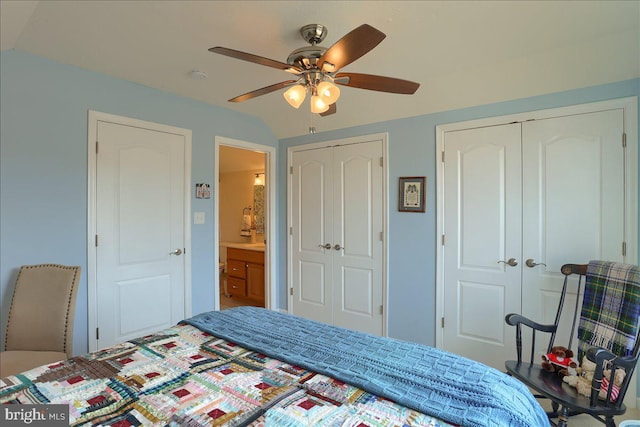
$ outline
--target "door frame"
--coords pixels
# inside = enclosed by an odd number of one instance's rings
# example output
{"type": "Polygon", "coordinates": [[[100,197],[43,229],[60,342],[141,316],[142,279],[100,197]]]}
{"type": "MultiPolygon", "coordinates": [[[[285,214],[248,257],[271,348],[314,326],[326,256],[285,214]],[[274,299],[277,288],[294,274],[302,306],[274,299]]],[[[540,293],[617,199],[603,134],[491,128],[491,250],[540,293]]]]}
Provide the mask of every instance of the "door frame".
{"type": "Polygon", "coordinates": [[[388,140],[388,133],[372,134],[324,141],[288,147],[287,152],[287,264],[287,312],[292,314],[293,295],[293,267],[292,256],[293,250],[292,231],[293,187],[292,183],[293,175],[293,152],[325,148],[340,145],[348,145],[382,140],[382,194],[383,198],[382,205],[383,246],[382,251],[382,303],[383,307],[382,336],[388,336],[388,274],[389,216],[388,203],[389,195],[388,140]]]}
{"type": "Polygon", "coordinates": [[[97,274],[97,247],[95,243],[97,232],[97,137],[98,122],[106,122],[179,135],[185,139],[184,184],[184,206],[183,213],[184,235],[184,306],[185,318],[190,317],[192,309],[191,270],[191,192],[192,130],[137,119],[89,110],[88,115],[87,166],[87,284],[88,346],[90,352],[98,350],[98,341],[94,332],[98,327],[97,274]]]}
{"type": "Polygon", "coordinates": [[[276,278],[276,263],[277,259],[276,248],[276,216],[275,212],[276,206],[276,147],[219,136],[215,136],[214,145],[214,181],[213,185],[214,199],[214,234],[213,238],[214,250],[213,257],[214,263],[214,291],[216,295],[214,309],[220,311],[220,298],[216,296],[220,294],[220,276],[218,272],[219,246],[220,242],[219,237],[219,183],[220,169],[219,165],[221,145],[264,153],[266,157],[265,162],[265,179],[266,187],[265,210],[268,216],[265,222],[267,241],[265,247],[265,285],[266,289],[265,308],[274,310],[277,299],[276,278]]]}
{"type": "Polygon", "coordinates": [[[436,236],[442,236],[436,251],[436,297],[435,326],[436,348],[444,348],[444,332],[441,321],[444,315],[444,253],[442,241],[446,232],[444,228],[444,165],[442,158],[444,152],[445,136],[446,132],[482,127],[501,125],[510,123],[572,115],[582,114],[614,109],[623,109],[624,131],[626,135],[627,146],[625,157],[625,198],[624,231],[626,246],[625,262],[638,263],[638,110],[638,96],[624,98],[521,113],[460,122],[436,126],[436,152],[440,154],[441,161],[436,162],[436,199],[437,225],[436,236]]]}

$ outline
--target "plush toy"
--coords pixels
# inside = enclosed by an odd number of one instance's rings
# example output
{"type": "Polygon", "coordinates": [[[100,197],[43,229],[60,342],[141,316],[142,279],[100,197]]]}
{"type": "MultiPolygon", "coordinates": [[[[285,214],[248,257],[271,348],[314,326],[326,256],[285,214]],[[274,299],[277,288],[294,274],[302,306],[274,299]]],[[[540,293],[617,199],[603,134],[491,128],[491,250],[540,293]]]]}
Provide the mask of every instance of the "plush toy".
{"type": "MultiPolygon", "coordinates": [[[[596,365],[585,357],[583,357],[581,364],[576,370],[576,375],[571,375],[563,377],[563,381],[576,388],[577,392],[583,396],[590,397],[592,381],[595,371],[596,365]]],[[[615,401],[619,394],[622,383],[625,377],[626,373],[623,369],[617,368],[614,377],[614,382],[611,393],[611,401],[615,401]]],[[[606,399],[606,395],[609,387],[609,378],[611,374],[611,370],[607,369],[603,371],[602,385],[598,397],[603,400],[606,399]]]]}
{"type": "Polygon", "coordinates": [[[578,364],[571,358],[575,355],[570,349],[562,346],[554,346],[548,354],[542,356],[542,368],[549,372],[556,373],[561,377],[574,374],[578,364]]]}

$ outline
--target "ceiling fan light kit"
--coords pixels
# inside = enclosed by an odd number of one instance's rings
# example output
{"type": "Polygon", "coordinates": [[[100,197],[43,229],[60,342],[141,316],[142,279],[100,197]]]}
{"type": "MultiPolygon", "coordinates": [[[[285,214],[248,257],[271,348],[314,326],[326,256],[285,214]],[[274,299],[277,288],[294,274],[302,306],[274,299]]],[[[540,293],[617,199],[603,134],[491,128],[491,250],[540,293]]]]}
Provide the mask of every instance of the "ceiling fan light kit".
{"type": "Polygon", "coordinates": [[[321,96],[317,95],[312,95],[310,104],[311,110],[312,113],[316,113],[318,114],[326,112],[329,108],[329,104],[326,103],[321,96]]]}
{"type": "Polygon", "coordinates": [[[294,50],[288,57],[286,63],[239,51],[218,46],[209,49],[209,51],[242,60],[278,69],[296,75],[299,79],[285,81],[246,93],[228,100],[232,102],[242,102],[286,87],[290,88],[284,92],[284,99],[297,110],[304,101],[308,91],[311,95],[310,106],[311,112],[324,116],[336,113],[336,102],[340,96],[340,88],[335,84],[357,88],[400,94],[413,94],[419,87],[419,83],[388,77],[355,73],[337,73],[341,68],[351,63],[373,49],[387,36],[368,24],[363,24],[350,32],[327,49],[319,45],[327,35],[327,28],[319,24],[310,24],[302,27],[300,33],[304,40],[311,45],[294,50]]]}
{"type": "Polygon", "coordinates": [[[322,97],[328,105],[335,103],[338,99],[340,95],[340,90],[337,86],[330,82],[325,80],[319,83],[317,87],[317,91],[318,95],[322,97]]]}
{"type": "Polygon", "coordinates": [[[284,97],[287,102],[293,107],[297,109],[303,102],[306,96],[306,87],[300,84],[296,84],[288,89],[288,90],[283,93],[284,97]]]}

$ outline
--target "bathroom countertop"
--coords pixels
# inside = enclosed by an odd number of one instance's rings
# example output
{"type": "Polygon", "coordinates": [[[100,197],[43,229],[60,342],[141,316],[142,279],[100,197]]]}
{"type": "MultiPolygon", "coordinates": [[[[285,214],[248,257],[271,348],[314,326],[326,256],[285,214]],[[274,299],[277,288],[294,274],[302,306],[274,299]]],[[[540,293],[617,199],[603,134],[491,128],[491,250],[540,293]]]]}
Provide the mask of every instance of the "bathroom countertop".
{"type": "Polygon", "coordinates": [[[251,250],[265,252],[265,243],[252,243],[230,242],[220,242],[220,246],[230,247],[233,248],[251,250]]]}

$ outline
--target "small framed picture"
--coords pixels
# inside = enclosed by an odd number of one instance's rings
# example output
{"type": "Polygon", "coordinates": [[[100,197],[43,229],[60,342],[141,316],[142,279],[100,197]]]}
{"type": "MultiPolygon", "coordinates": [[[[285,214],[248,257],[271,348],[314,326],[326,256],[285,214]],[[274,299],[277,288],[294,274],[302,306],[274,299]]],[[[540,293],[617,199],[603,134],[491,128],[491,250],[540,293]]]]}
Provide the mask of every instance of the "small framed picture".
{"type": "Polygon", "coordinates": [[[426,181],[426,177],[399,177],[399,211],[404,212],[425,212],[425,195],[426,189],[425,185],[426,181]]]}
{"type": "Polygon", "coordinates": [[[197,183],[196,186],[196,198],[199,199],[209,199],[211,196],[211,192],[209,184],[203,183],[197,183]]]}

